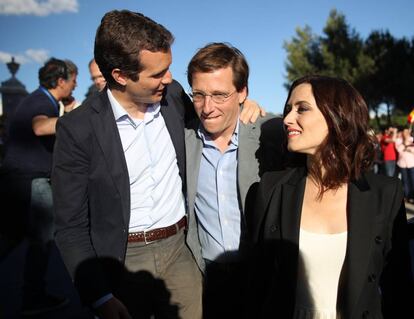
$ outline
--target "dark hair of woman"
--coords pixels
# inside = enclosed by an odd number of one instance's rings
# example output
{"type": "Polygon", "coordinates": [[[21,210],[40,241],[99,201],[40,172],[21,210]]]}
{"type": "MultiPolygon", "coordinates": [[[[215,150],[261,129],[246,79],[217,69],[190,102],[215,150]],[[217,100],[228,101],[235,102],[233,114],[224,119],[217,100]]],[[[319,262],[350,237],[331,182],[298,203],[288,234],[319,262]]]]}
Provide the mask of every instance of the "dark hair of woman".
{"type": "Polygon", "coordinates": [[[374,139],[369,133],[369,115],[368,108],[362,96],[353,86],[343,79],[316,75],[308,75],[294,81],[290,88],[287,100],[288,102],[293,90],[301,84],[310,84],[316,103],[327,123],[329,132],[327,137],[317,150],[311,161],[308,161],[308,173],[321,188],[320,193],[321,197],[325,191],[331,189],[336,189],[342,184],[357,179],[370,168],[374,158],[374,139]]]}

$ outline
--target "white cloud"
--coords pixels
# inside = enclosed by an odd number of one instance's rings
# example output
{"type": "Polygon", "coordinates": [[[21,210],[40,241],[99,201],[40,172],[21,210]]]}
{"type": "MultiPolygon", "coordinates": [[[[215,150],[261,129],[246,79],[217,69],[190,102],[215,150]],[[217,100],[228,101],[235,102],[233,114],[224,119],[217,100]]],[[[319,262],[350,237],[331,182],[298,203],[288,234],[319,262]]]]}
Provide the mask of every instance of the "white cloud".
{"type": "Polygon", "coordinates": [[[30,60],[25,56],[21,54],[12,54],[7,52],[1,51],[0,52],[0,62],[2,63],[6,63],[11,62],[13,56],[15,59],[15,61],[21,64],[24,64],[30,62],[30,60]]]}
{"type": "Polygon", "coordinates": [[[29,49],[23,54],[19,54],[21,53],[16,54],[2,51],[0,51],[0,62],[3,63],[7,63],[11,61],[12,57],[14,57],[16,62],[21,63],[19,64],[34,63],[43,64],[49,57],[49,51],[48,51],[44,49],[29,49]]]}
{"type": "Polygon", "coordinates": [[[47,15],[65,12],[78,12],[78,0],[0,0],[0,15],[26,15],[47,16],[47,15]]]}
{"type": "Polygon", "coordinates": [[[44,49],[27,49],[25,53],[27,57],[40,64],[42,64],[48,60],[49,58],[49,51],[44,49]]]}

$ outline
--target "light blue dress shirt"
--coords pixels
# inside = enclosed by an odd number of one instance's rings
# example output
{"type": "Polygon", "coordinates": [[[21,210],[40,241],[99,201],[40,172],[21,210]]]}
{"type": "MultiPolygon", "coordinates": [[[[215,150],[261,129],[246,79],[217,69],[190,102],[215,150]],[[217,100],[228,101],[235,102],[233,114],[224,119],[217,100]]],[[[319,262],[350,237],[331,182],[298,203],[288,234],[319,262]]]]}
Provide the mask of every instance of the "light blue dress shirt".
{"type": "Polygon", "coordinates": [[[198,179],[197,191],[195,199],[195,210],[199,223],[199,237],[202,249],[202,257],[208,260],[219,262],[227,262],[237,260],[241,233],[241,210],[238,198],[237,171],[238,161],[237,157],[238,149],[238,140],[239,120],[237,124],[235,131],[232,135],[230,144],[224,153],[222,154],[205,130],[200,126],[198,133],[203,143],[203,148],[198,179]]]}
{"type": "Polygon", "coordinates": [[[178,168],[175,150],[170,136],[161,113],[159,103],[148,107],[143,119],[135,119],[130,117],[108,89],[108,95],[114,114],[121,140],[127,165],[129,177],[131,198],[131,210],[129,232],[135,232],[169,226],[179,221],[185,214],[185,205],[182,190],[182,183],[178,168]]]}
{"type": "MultiPolygon", "coordinates": [[[[179,221],[185,214],[184,198],[182,192],[182,183],[179,173],[175,150],[170,136],[161,113],[159,103],[148,107],[143,119],[133,119],[117,101],[108,88],[107,91],[108,96],[120,136],[127,165],[130,184],[131,210],[129,232],[134,232],[153,229],[172,225],[179,221]]],[[[111,293],[102,297],[92,304],[95,309],[113,297],[111,293]]]]}

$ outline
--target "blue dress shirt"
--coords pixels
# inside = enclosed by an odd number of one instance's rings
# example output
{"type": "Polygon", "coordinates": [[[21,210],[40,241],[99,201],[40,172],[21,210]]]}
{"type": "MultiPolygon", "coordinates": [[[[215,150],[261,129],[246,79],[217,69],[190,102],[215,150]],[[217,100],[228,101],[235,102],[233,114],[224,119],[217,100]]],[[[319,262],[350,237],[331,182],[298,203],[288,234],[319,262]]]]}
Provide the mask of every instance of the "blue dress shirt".
{"type": "Polygon", "coordinates": [[[230,144],[224,153],[222,154],[205,130],[200,126],[198,133],[203,143],[203,148],[198,179],[197,191],[195,201],[195,210],[199,223],[199,237],[202,249],[202,257],[208,260],[219,262],[227,262],[237,259],[240,242],[241,230],[241,210],[238,198],[237,171],[238,161],[237,157],[239,121],[237,121],[237,126],[231,138],[230,144]]]}
{"type": "Polygon", "coordinates": [[[115,117],[122,144],[127,165],[130,184],[131,200],[131,210],[129,232],[135,232],[169,226],[179,221],[185,214],[185,205],[182,190],[182,183],[178,168],[175,150],[170,136],[161,113],[159,103],[148,107],[143,119],[135,119],[129,116],[123,107],[117,101],[108,89],[108,95],[115,117]]]}

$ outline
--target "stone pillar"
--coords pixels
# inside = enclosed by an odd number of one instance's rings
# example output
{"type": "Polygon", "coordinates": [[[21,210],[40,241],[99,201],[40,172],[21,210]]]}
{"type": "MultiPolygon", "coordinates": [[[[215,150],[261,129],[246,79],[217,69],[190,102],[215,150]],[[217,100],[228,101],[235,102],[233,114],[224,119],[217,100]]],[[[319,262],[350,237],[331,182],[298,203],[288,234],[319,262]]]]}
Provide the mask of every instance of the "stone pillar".
{"type": "Polygon", "coordinates": [[[8,125],[9,125],[8,121],[15,107],[19,104],[21,100],[29,94],[26,90],[25,86],[15,77],[19,67],[19,64],[15,62],[14,58],[13,56],[11,62],[6,64],[12,76],[11,78],[3,82],[1,82],[0,91],[2,99],[2,107],[3,111],[0,117],[0,159],[2,158],[3,152],[3,146],[7,139],[8,125]]]}
{"type": "Polygon", "coordinates": [[[14,61],[14,57],[12,57],[12,61],[6,64],[12,76],[11,78],[1,83],[0,92],[2,96],[3,113],[3,117],[7,118],[11,111],[19,104],[22,99],[28,95],[25,87],[15,76],[18,70],[20,65],[14,61]]]}

